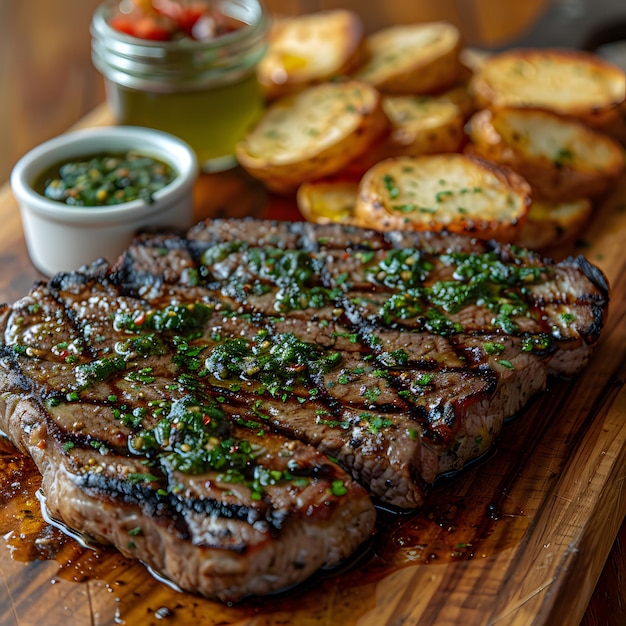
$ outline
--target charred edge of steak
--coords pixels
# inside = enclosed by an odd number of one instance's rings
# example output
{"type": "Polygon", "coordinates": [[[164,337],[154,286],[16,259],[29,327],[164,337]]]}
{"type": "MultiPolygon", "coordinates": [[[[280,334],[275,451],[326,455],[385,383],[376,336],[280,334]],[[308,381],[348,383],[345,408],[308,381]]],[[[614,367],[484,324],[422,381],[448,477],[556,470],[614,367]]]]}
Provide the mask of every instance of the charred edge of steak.
{"type": "Polygon", "coordinates": [[[600,268],[594,265],[587,259],[580,255],[572,262],[589,280],[600,292],[596,294],[587,294],[584,299],[589,300],[592,304],[593,323],[584,335],[585,340],[589,344],[593,343],[598,337],[606,321],[606,308],[610,295],[610,287],[607,278],[600,268]]]}
{"type": "Polygon", "coordinates": [[[134,255],[124,254],[112,269],[108,277],[109,282],[122,288],[123,293],[136,294],[140,288],[144,290],[151,285],[157,285],[171,281],[172,276],[179,275],[186,267],[190,269],[193,264],[190,249],[194,248],[193,243],[178,235],[164,235],[138,237],[131,249],[135,251],[134,255]]]}
{"type": "MultiPolygon", "coordinates": [[[[87,472],[75,476],[74,481],[77,486],[90,492],[98,494],[99,497],[121,502],[139,507],[144,513],[152,517],[172,520],[184,539],[188,539],[191,535],[186,529],[185,514],[191,511],[208,515],[217,518],[238,519],[249,523],[256,521],[259,517],[259,512],[246,506],[220,501],[215,498],[181,498],[171,494],[162,495],[154,488],[141,484],[134,484],[125,479],[108,476],[102,473],[87,472]]],[[[275,529],[279,529],[284,521],[284,515],[268,515],[266,521],[275,529]]]]}
{"type": "Polygon", "coordinates": [[[33,385],[32,380],[27,376],[22,373],[18,365],[18,355],[14,349],[0,344],[0,378],[1,384],[0,388],[3,393],[8,393],[24,395],[32,391],[33,385]]]}
{"type": "MultiPolygon", "coordinates": [[[[98,259],[91,264],[75,271],[58,273],[50,279],[47,285],[52,291],[62,291],[68,288],[74,288],[78,285],[86,285],[95,280],[105,280],[110,270],[110,266],[106,260],[102,259],[98,259]]],[[[47,283],[40,282],[34,286],[43,286],[47,283]]]]}
{"type": "Polygon", "coordinates": [[[565,263],[570,263],[579,268],[582,272],[600,292],[599,298],[605,300],[609,298],[609,292],[610,290],[608,280],[600,268],[592,264],[586,257],[580,255],[572,259],[568,259],[562,262],[565,263]]]}

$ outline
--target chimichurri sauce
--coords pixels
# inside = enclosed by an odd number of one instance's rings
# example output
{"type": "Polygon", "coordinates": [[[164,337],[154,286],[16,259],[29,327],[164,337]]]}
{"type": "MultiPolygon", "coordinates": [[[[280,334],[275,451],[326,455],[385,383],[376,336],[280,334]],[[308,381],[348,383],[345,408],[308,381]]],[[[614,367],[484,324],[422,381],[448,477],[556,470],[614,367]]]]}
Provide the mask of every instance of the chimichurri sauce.
{"type": "Polygon", "coordinates": [[[39,177],[34,186],[35,190],[50,199],[72,206],[100,206],[115,205],[139,199],[149,203],[153,203],[153,194],[173,181],[178,174],[168,163],[130,151],[123,154],[106,154],[94,155],[75,161],[66,161],[57,164],[47,170],[39,177]]]}

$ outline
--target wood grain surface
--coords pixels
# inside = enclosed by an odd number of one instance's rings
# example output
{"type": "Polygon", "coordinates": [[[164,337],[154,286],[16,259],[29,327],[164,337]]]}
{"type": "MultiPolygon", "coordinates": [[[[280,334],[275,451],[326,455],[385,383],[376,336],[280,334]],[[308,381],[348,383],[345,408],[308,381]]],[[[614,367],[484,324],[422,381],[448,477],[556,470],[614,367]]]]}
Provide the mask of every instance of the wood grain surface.
{"type": "MultiPolygon", "coordinates": [[[[37,498],[38,476],[29,462],[6,445],[0,456],[0,532],[7,546],[0,553],[0,626],[194,623],[203,626],[319,625],[376,626],[387,624],[572,626],[586,619],[609,626],[625,623],[619,595],[609,614],[606,602],[588,618],[586,610],[626,513],[625,481],[626,471],[626,323],[626,256],[623,243],[626,232],[626,181],[599,208],[582,245],[558,254],[583,253],[603,269],[612,287],[611,311],[596,354],[586,371],[573,381],[555,381],[523,414],[506,426],[494,455],[461,475],[437,486],[424,511],[400,518],[382,513],[378,531],[369,548],[340,571],[324,573],[297,589],[269,598],[227,607],[175,590],[153,578],[140,563],[128,561],[109,548],[85,549],[42,520],[37,498]]],[[[195,203],[196,219],[217,215],[299,218],[293,201],[269,195],[238,170],[216,175],[204,175],[197,184],[195,203]]],[[[38,276],[26,257],[16,204],[8,188],[0,192],[1,254],[0,299],[11,300],[23,294],[38,276]]],[[[109,111],[102,106],[81,124],[94,125],[110,122],[109,111]]]]}
{"type": "MultiPolygon", "coordinates": [[[[177,593],[148,575],[140,564],[126,562],[110,550],[85,550],[40,519],[36,493],[38,480],[27,460],[16,455],[12,448],[0,449],[0,612],[0,626],[142,624],[319,624],[334,625],[433,624],[560,624],[588,626],[624,626],[626,622],[626,524],[617,532],[625,513],[624,484],[626,469],[624,446],[624,257],[626,188],[604,203],[587,238],[590,246],[577,248],[606,271],[613,288],[610,318],[599,351],[586,374],[569,383],[557,383],[517,421],[507,427],[495,457],[438,490],[441,506],[430,508],[417,536],[409,522],[384,535],[390,543],[407,547],[396,554],[403,567],[382,563],[371,551],[345,573],[323,576],[304,588],[272,600],[229,609],[177,593]],[[468,542],[472,559],[443,562],[455,523],[468,542]],[[441,559],[409,565],[421,537],[427,537],[441,559]]],[[[28,148],[65,130],[103,101],[103,86],[90,61],[88,23],[98,0],[0,0],[0,183],[7,180],[12,165],[28,148]]],[[[329,0],[268,0],[268,7],[278,12],[297,12],[336,5],[355,5],[370,31],[384,24],[417,19],[450,19],[458,23],[470,43],[498,45],[521,34],[551,0],[512,0],[505,5],[497,0],[445,0],[441,2],[390,0],[384,3],[333,2],[329,0]]],[[[235,172],[218,177],[202,177],[195,196],[198,219],[210,213],[273,215],[285,220],[299,217],[292,204],[265,195],[235,172]]],[[[26,294],[33,281],[41,278],[28,261],[18,212],[9,187],[0,187],[0,301],[9,301],[26,294]]],[[[107,108],[100,107],[79,121],[81,126],[109,122],[107,108]]]]}

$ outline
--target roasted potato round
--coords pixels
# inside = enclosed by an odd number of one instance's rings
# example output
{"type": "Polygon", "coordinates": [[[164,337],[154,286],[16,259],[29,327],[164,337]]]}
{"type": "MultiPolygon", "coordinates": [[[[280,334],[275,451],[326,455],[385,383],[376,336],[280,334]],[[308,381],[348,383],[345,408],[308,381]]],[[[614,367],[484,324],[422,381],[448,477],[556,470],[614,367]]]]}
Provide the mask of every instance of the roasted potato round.
{"type": "Polygon", "coordinates": [[[587,198],[581,198],[565,202],[550,202],[534,200],[526,220],[515,240],[516,244],[524,247],[538,250],[563,244],[571,241],[579,234],[591,215],[593,207],[592,202],[587,198]]]}
{"type": "Polygon", "coordinates": [[[470,151],[483,157],[508,166],[525,178],[532,188],[534,197],[557,201],[561,201],[599,195],[606,191],[622,170],[624,165],[623,151],[618,143],[602,133],[596,132],[579,122],[546,111],[527,109],[503,108],[492,111],[484,110],[476,113],[470,120],[466,127],[470,140],[470,151]]]}
{"type": "Polygon", "coordinates": [[[463,110],[453,101],[454,97],[447,94],[439,96],[383,95],[382,107],[390,122],[389,130],[370,144],[368,148],[340,172],[346,177],[359,178],[373,165],[387,158],[398,156],[412,156],[461,151],[466,142],[466,136],[464,130],[465,116],[463,110]]]}
{"type": "Polygon", "coordinates": [[[315,181],[304,183],[300,186],[297,192],[297,204],[301,214],[307,221],[320,224],[336,223],[349,224],[354,223],[354,212],[358,191],[358,181],[337,179],[331,180],[315,181]]]}
{"type": "Polygon", "coordinates": [[[512,240],[517,234],[527,215],[531,202],[530,187],[522,178],[510,170],[478,158],[462,154],[441,154],[387,159],[373,166],[361,180],[355,212],[355,221],[360,225],[381,230],[443,230],[485,238],[512,240]]]}
{"type": "Polygon", "coordinates": [[[475,102],[469,91],[469,86],[467,82],[463,82],[455,85],[451,88],[437,94],[438,99],[447,101],[453,103],[459,108],[465,119],[468,119],[476,110],[475,102]]]}
{"type": "Polygon", "coordinates": [[[470,82],[470,88],[479,108],[526,107],[542,109],[577,118],[592,126],[603,125],[618,115],[618,106],[626,99],[626,76],[622,69],[592,54],[571,50],[541,49],[513,49],[481,59],[470,82]]]}
{"type": "Polygon", "coordinates": [[[458,106],[446,98],[411,96],[388,96],[383,98],[383,108],[391,123],[391,128],[388,138],[389,156],[393,156],[429,154],[459,151],[465,142],[463,111],[458,106]]]}
{"type": "Polygon", "coordinates": [[[268,99],[274,99],[299,90],[306,86],[346,74],[354,68],[362,59],[363,26],[360,19],[356,13],[343,9],[335,9],[290,17],[277,20],[271,29],[267,53],[260,62],[257,69],[259,81],[268,99]]]}
{"type": "Polygon", "coordinates": [[[598,129],[618,141],[622,146],[626,147],[626,101],[619,106],[619,114],[616,118],[609,121],[609,122],[598,129]]]}
{"type": "Polygon", "coordinates": [[[359,81],[350,80],[325,83],[310,87],[296,94],[279,99],[269,106],[260,122],[236,148],[237,160],[251,175],[263,181],[269,189],[278,193],[293,193],[302,182],[331,175],[340,170],[367,149],[370,144],[388,128],[389,122],[383,110],[379,92],[370,85],[359,81]]]}
{"type": "Polygon", "coordinates": [[[356,70],[354,77],[372,84],[383,92],[411,94],[430,94],[448,88],[461,80],[462,68],[459,61],[460,35],[456,26],[446,22],[430,22],[424,23],[392,26],[379,31],[365,38],[365,50],[368,58],[363,65],[356,70]]]}

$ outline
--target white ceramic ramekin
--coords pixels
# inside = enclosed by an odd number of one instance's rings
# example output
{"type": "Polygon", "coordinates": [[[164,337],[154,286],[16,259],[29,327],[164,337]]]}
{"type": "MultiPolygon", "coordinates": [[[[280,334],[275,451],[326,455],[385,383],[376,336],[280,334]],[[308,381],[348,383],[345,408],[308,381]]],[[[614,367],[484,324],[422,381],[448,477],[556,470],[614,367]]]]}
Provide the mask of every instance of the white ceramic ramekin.
{"type": "Polygon", "coordinates": [[[127,126],[111,126],[68,132],[38,146],[22,157],[14,167],[11,176],[11,187],[19,205],[28,252],[35,267],[45,275],[51,276],[60,271],[71,271],[102,257],[112,264],[130,243],[135,233],[144,228],[164,228],[187,229],[193,223],[193,187],[198,175],[198,163],[194,152],[185,142],[170,134],[148,128],[127,126]],[[83,157],[109,153],[121,153],[132,149],[142,154],[168,163],[177,173],[176,178],[168,185],[154,194],[154,203],[136,200],[116,205],[93,207],[70,206],[49,199],[34,190],[32,186],[40,175],[50,167],[65,161],[75,161],[83,157]]]}

